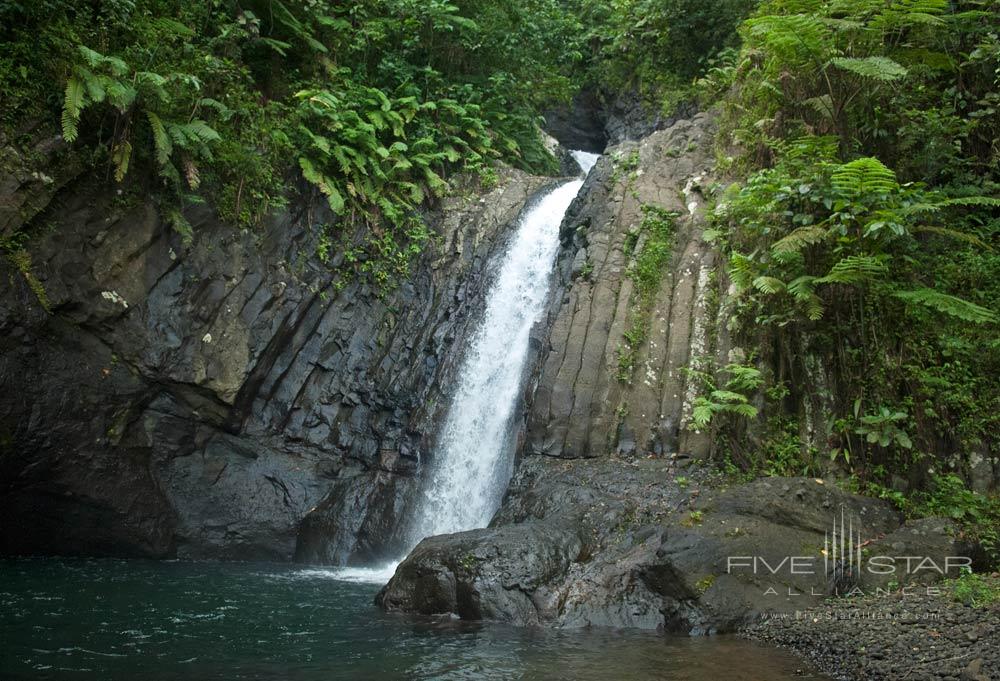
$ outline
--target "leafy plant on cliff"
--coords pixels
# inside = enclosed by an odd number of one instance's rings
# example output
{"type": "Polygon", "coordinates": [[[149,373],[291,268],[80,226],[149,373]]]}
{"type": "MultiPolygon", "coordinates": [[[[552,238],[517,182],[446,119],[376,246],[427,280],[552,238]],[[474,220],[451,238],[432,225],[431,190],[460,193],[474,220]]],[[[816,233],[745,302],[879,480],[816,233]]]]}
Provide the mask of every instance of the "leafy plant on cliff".
{"type": "Polygon", "coordinates": [[[623,343],[617,348],[618,366],[618,379],[623,382],[630,380],[633,372],[637,353],[648,334],[649,316],[666,269],[671,260],[675,225],[677,214],[653,205],[642,205],[641,210],[643,217],[637,231],[629,237],[631,247],[626,243],[626,250],[631,251],[638,247],[638,252],[634,252],[628,271],[634,285],[629,312],[629,323],[624,335],[623,343]]]}
{"type": "Polygon", "coordinates": [[[539,137],[537,110],[569,95],[569,81],[560,65],[572,59],[574,22],[554,0],[520,0],[514,3],[376,0],[345,4],[332,0],[211,0],[116,0],[102,4],[46,0],[42,3],[0,3],[0,83],[6,96],[3,126],[12,130],[29,118],[57,121],[66,139],[98,162],[108,162],[115,181],[143,183],[149,175],[165,216],[180,225],[186,205],[208,198],[223,218],[251,228],[285,203],[299,176],[326,196],[342,241],[358,248],[347,273],[381,273],[380,287],[397,281],[401,266],[428,241],[419,215],[448,189],[449,177],[463,171],[486,179],[496,176],[489,166],[499,160],[537,172],[556,172],[557,164],[539,137]],[[49,95],[55,89],[63,94],[56,103],[49,95]]]}
{"type": "Polygon", "coordinates": [[[755,366],[732,363],[723,368],[720,373],[729,377],[721,388],[717,387],[717,378],[710,373],[693,369],[687,369],[688,378],[701,382],[703,393],[695,399],[691,416],[691,423],[698,431],[707,428],[718,414],[728,414],[751,419],[758,415],[758,410],[751,402],[752,396],[764,381],[760,372],[755,366]]]}

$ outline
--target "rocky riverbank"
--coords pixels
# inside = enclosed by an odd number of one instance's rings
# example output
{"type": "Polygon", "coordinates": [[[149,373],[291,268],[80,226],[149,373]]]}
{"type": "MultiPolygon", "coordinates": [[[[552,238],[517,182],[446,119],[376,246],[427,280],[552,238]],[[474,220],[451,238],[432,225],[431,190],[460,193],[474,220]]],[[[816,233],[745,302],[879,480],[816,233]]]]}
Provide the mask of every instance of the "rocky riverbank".
{"type": "MultiPolygon", "coordinates": [[[[387,610],[431,614],[450,613],[464,619],[565,627],[603,626],[653,629],[697,635],[735,631],[765,616],[793,612],[822,603],[828,590],[823,550],[825,538],[842,513],[852,521],[876,555],[920,555],[942,564],[944,555],[964,556],[967,548],[955,539],[951,521],[937,519],[903,522],[888,503],[844,492],[827,481],[805,478],[773,478],[731,486],[701,468],[680,465],[675,459],[595,459],[556,462],[533,457],[521,464],[502,508],[489,528],[425,539],[406,559],[376,601],[387,610]]],[[[884,586],[885,579],[868,578],[859,585],[868,591],[884,586]]]]}
{"type": "Polygon", "coordinates": [[[904,595],[899,591],[885,595],[838,599],[782,617],[763,619],[746,628],[743,636],[793,650],[836,679],[847,681],[872,681],[906,679],[917,681],[995,681],[1000,678],[1000,605],[974,607],[952,600],[946,588],[939,595],[904,595]]]}

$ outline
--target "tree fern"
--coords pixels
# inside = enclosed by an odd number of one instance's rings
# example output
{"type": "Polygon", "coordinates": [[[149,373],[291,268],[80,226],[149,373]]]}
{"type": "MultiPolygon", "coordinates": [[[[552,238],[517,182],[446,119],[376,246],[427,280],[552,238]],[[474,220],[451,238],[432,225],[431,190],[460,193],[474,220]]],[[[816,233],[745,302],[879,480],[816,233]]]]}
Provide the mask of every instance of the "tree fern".
{"type": "Polygon", "coordinates": [[[779,279],[772,276],[757,276],[752,283],[754,288],[763,293],[771,295],[785,290],[787,286],[779,279]]]}
{"type": "Polygon", "coordinates": [[[828,228],[816,225],[811,225],[796,229],[792,232],[776,242],[772,246],[772,252],[778,254],[797,253],[807,246],[817,243],[823,240],[828,233],[828,228]]]}
{"type": "Polygon", "coordinates": [[[877,256],[851,255],[843,258],[833,265],[826,275],[815,280],[819,284],[828,284],[833,283],[854,285],[877,279],[883,278],[888,272],[884,257],[877,256]]]}
{"type": "Polygon", "coordinates": [[[744,25],[744,30],[748,32],[754,42],[762,45],[779,60],[787,65],[796,64],[800,65],[811,62],[820,65],[826,60],[824,56],[829,49],[830,29],[816,15],[801,13],[782,15],[769,15],[748,20],[744,25]]]}
{"type": "Polygon", "coordinates": [[[744,254],[737,252],[733,252],[730,257],[729,264],[729,272],[735,286],[740,290],[745,290],[751,287],[756,270],[755,263],[752,258],[744,254]]]}
{"type": "Polygon", "coordinates": [[[809,275],[804,275],[794,279],[788,283],[786,289],[796,302],[801,305],[804,310],[807,317],[812,321],[817,321],[822,318],[824,310],[822,301],[819,296],[815,293],[814,288],[817,278],[809,275]]]}
{"type": "Polygon", "coordinates": [[[942,293],[930,288],[923,288],[914,290],[893,292],[893,295],[906,303],[922,305],[968,322],[978,323],[997,322],[997,315],[988,309],[957,297],[942,293]]]}

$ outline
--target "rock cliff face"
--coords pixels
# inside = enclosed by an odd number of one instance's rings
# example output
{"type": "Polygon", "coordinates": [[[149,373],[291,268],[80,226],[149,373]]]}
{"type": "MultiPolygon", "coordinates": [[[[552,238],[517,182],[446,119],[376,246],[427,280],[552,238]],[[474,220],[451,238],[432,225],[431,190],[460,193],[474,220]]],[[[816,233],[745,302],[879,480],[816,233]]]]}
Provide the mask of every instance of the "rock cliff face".
{"type": "Polygon", "coordinates": [[[394,292],[384,297],[356,282],[338,291],[331,284],[331,267],[316,261],[316,224],[331,218],[309,205],[278,215],[252,234],[219,223],[207,209],[190,213],[196,243],[187,248],[148,201],[129,202],[84,178],[55,193],[53,183],[26,176],[4,184],[5,228],[33,217],[37,226],[30,247],[30,277],[3,260],[0,289],[0,553],[69,553],[319,561],[333,564],[372,559],[385,548],[423,458],[469,323],[475,318],[493,258],[524,203],[546,180],[507,170],[495,190],[448,200],[430,219],[438,239],[394,292]],[[32,289],[32,275],[41,284],[52,314],[46,313],[32,289]]]}
{"type": "Polygon", "coordinates": [[[564,226],[564,251],[548,346],[527,420],[526,453],[569,458],[652,452],[658,454],[682,452],[706,453],[706,443],[683,426],[690,415],[691,385],[683,370],[711,351],[727,351],[708,335],[716,329],[718,278],[714,252],[703,239],[707,189],[715,182],[712,169],[712,116],[703,113],[635,142],[627,142],[609,149],[590,176],[581,198],[571,209],[564,226]],[[671,256],[649,305],[638,305],[634,264],[651,236],[643,229],[644,211],[650,207],[673,214],[670,243],[671,256]],[[629,341],[640,328],[641,342],[629,341]]]}

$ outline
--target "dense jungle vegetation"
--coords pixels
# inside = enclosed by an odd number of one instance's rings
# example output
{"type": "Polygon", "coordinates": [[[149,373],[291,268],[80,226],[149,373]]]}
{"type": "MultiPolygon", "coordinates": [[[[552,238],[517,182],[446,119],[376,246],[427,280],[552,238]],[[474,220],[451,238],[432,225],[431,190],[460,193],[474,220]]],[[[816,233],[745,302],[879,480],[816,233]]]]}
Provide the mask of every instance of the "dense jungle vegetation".
{"type": "Polygon", "coordinates": [[[49,122],[110,181],[154,190],[163,212],[183,235],[192,236],[181,212],[187,203],[210,201],[223,218],[251,229],[269,212],[288,203],[299,181],[324,196],[339,221],[369,224],[369,239],[352,259],[358,270],[389,286],[429,236],[418,210],[444,194],[458,173],[492,183],[497,161],[542,174],[558,170],[539,133],[539,113],[588,86],[607,97],[633,91],[668,112],[683,101],[721,110],[720,161],[735,183],[718,194],[711,237],[726,256],[739,298],[733,328],[763,362],[773,353],[778,374],[705,396],[700,403],[718,433],[720,457],[731,468],[761,474],[821,474],[833,461],[863,487],[916,512],[946,512],[998,547],[997,502],[967,491],[955,475],[996,463],[1000,413],[1000,341],[997,334],[1000,220],[1000,3],[994,0],[725,0],[709,3],[690,0],[368,0],[347,3],[334,0],[0,0],[0,89],[3,93],[2,129],[15,140],[29,120],[49,122]],[[801,436],[806,418],[828,434],[820,447],[801,436]],[[826,415],[802,413],[810,390],[830,409],[826,415]],[[825,383],[806,358],[823,358],[825,383]],[[726,404],[757,405],[727,411],[726,404]]]}

